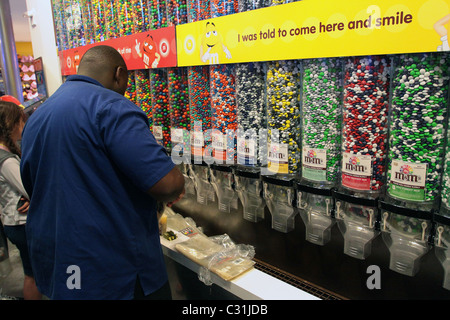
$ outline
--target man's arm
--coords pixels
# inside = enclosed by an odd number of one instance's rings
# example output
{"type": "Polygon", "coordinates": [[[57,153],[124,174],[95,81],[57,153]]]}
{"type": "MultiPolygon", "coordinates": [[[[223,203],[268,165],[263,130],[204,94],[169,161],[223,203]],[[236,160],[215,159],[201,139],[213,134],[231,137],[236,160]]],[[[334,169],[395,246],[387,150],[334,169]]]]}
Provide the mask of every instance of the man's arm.
{"type": "Polygon", "coordinates": [[[184,192],[184,188],[185,182],[184,177],[178,167],[174,167],[171,171],[150,188],[147,192],[149,194],[157,200],[167,203],[175,202],[175,200],[179,200],[180,196],[182,196],[184,192]]]}

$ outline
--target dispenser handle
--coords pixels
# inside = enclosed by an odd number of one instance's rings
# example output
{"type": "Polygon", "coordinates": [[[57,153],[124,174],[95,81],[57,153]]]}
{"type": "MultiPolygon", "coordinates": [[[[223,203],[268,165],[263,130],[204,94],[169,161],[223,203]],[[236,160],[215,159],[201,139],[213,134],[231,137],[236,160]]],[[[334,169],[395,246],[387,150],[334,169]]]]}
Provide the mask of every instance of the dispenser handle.
{"type": "Polygon", "coordinates": [[[438,233],[438,244],[436,245],[441,246],[441,240],[442,234],[444,230],[443,226],[439,226],[437,229],[438,233]]]}
{"type": "Polygon", "coordinates": [[[429,225],[425,222],[427,221],[423,221],[421,225],[422,227],[422,241],[425,241],[425,232],[428,226],[429,225]]]}
{"type": "Polygon", "coordinates": [[[297,207],[300,209],[306,209],[308,205],[306,204],[308,203],[304,202],[303,205],[301,200],[302,198],[302,192],[297,192],[297,207]]]}
{"type": "Polygon", "coordinates": [[[336,216],[339,220],[340,218],[340,209],[341,203],[340,201],[336,201],[336,216]]]}
{"type": "Polygon", "coordinates": [[[331,215],[331,211],[329,209],[330,199],[328,198],[325,199],[326,207],[326,215],[329,216],[331,215]]]}
{"type": "Polygon", "coordinates": [[[384,212],[383,215],[383,231],[386,231],[386,227],[387,219],[389,215],[389,213],[388,212],[384,212]]]}
{"type": "Polygon", "coordinates": [[[373,228],[373,224],[374,224],[373,220],[373,216],[374,214],[373,209],[368,209],[369,215],[369,227],[372,228],[373,228]]]}

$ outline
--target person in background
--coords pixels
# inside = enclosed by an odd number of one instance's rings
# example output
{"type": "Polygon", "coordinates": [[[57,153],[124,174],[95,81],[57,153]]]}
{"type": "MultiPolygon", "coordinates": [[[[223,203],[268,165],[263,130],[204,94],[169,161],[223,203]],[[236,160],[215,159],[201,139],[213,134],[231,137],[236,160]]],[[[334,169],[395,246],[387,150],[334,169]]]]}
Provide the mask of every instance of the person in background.
{"type": "Polygon", "coordinates": [[[17,142],[20,140],[25,121],[25,115],[21,106],[11,102],[6,102],[0,99],[0,206],[2,211],[1,218],[5,234],[10,241],[18,248],[22,262],[24,273],[24,277],[23,296],[25,300],[39,300],[42,296],[36,286],[31,265],[27,246],[26,227],[27,214],[29,205],[29,198],[22,184],[20,174],[20,159],[21,153],[20,148],[17,142]]]}
{"type": "Polygon", "coordinates": [[[128,81],[128,71],[124,60],[117,50],[109,46],[99,45],[87,50],[80,62],[77,74],[73,75],[32,114],[26,123],[22,137],[22,154],[21,171],[23,184],[30,197],[27,230],[31,261],[39,290],[50,299],[172,299],[160,241],[156,209],[157,200],[171,204],[181,198],[184,193],[184,177],[163,148],[156,141],[149,128],[147,116],[141,109],[124,97],[128,81]]]}

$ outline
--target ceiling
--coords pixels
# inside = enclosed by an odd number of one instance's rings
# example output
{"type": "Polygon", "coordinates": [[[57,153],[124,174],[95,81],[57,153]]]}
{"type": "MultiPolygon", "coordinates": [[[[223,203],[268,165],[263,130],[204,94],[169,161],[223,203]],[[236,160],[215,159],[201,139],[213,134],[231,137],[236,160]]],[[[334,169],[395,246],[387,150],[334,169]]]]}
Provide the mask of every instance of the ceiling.
{"type": "Polygon", "coordinates": [[[23,17],[23,13],[27,11],[26,0],[9,0],[10,4],[11,13],[13,24],[14,37],[16,42],[31,42],[30,28],[29,23],[29,18],[23,17]]]}

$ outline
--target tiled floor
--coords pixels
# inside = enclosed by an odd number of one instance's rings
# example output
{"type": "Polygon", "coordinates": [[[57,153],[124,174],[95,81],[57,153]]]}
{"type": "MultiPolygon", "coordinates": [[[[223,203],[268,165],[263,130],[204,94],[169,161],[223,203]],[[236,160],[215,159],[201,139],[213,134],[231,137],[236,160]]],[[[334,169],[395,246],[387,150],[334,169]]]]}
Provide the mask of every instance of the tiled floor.
{"type": "Polygon", "coordinates": [[[0,300],[5,299],[23,299],[23,287],[24,275],[20,255],[18,249],[10,242],[8,243],[9,253],[9,258],[12,270],[6,278],[0,278],[0,300]]]}

